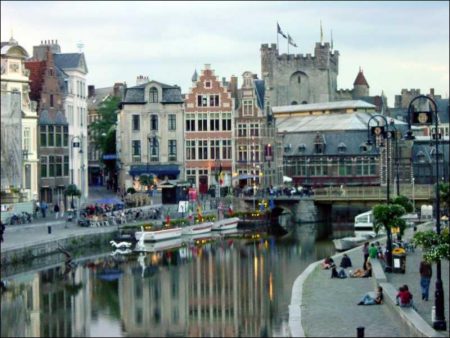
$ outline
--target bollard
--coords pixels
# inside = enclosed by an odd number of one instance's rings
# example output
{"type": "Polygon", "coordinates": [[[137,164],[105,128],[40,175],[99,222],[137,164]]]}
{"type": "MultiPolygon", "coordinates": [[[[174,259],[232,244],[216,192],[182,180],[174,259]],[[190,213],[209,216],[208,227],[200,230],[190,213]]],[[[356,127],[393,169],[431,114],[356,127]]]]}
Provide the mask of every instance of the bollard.
{"type": "Polygon", "coordinates": [[[51,234],[52,231],[51,226],[48,226],[48,234],[51,234]]]}
{"type": "Polygon", "coordinates": [[[364,338],[364,332],[365,328],[363,327],[357,327],[357,338],[364,338]]]}

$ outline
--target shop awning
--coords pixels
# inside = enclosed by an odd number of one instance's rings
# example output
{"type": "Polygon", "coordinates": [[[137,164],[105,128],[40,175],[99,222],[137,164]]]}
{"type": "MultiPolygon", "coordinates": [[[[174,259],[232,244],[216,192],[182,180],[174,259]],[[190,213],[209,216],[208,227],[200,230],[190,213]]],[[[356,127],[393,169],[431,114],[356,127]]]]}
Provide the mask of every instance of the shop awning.
{"type": "Polygon", "coordinates": [[[167,165],[148,165],[142,164],[144,165],[133,165],[130,167],[129,174],[132,176],[139,176],[145,174],[149,175],[162,176],[168,176],[177,177],[181,171],[178,169],[178,165],[169,164],[167,165]]]}

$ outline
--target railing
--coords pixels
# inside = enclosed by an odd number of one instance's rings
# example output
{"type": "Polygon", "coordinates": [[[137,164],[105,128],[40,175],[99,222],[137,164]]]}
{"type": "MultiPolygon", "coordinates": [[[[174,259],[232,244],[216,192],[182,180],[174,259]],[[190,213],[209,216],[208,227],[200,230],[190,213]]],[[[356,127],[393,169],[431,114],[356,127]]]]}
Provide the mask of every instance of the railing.
{"type": "MultiPolygon", "coordinates": [[[[384,186],[378,186],[374,187],[345,187],[341,188],[337,187],[320,188],[314,189],[313,199],[316,200],[386,200],[387,192],[387,188],[384,186]]],[[[432,185],[415,185],[413,190],[412,185],[400,187],[400,194],[409,198],[417,200],[430,200],[434,198],[435,194],[435,187],[432,185]]],[[[395,185],[390,187],[390,198],[393,199],[396,195],[395,185]]]]}

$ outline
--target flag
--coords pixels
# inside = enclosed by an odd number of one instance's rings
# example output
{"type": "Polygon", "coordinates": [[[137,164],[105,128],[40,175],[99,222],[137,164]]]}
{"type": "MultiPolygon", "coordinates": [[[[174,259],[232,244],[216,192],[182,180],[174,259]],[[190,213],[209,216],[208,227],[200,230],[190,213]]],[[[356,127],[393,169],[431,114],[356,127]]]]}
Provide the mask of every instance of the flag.
{"type": "Polygon", "coordinates": [[[285,38],[287,38],[287,37],[282,31],[278,23],[277,24],[277,33],[280,34],[285,38]]]}
{"type": "Polygon", "coordinates": [[[289,34],[288,35],[288,43],[293,46],[296,47],[297,47],[297,46],[289,34]]]}
{"type": "Polygon", "coordinates": [[[323,43],[323,36],[322,23],[320,19],[320,21],[320,42],[323,43]]]}

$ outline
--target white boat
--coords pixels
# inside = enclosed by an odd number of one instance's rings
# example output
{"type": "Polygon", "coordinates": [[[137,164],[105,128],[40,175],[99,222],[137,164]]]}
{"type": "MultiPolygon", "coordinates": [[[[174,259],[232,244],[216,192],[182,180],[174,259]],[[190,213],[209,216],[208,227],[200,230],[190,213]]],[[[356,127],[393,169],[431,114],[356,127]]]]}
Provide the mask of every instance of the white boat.
{"type": "Polygon", "coordinates": [[[180,227],[174,227],[168,228],[164,227],[160,229],[150,230],[143,230],[141,227],[141,231],[135,232],[135,237],[138,242],[141,238],[141,236],[144,236],[143,240],[146,241],[156,241],[169,239],[173,238],[180,237],[182,233],[182,228],[180,227]]]}
{"type": "Polygon", "coordinates": [[[333,239],[333,242],[335,247],[337,251],[345,251],[360,245],[369,240],[367,239],[369,238],[362,236],[355,236],[353,237],[345,237],[337,239],[333,239]]]}
{"type": "Polygon", "coordinates": [[[210,232],[212,228],[213,224],[213,222],[205,222],[197,224],[182,227],[182,235],[191,235],[202,234],[210,232]]]}
{"type": "Polygon", "coordinates": [[[237,217],[232,217],[230,218],[225,218],[221,220],[215,221],[213,225],[212,226],[212,230],[224,230],[236,228],[240,219],[237,217]]]}
{"type": "Polygon", "coordinates": [[[151,252],[162,251],[176,248],[181,247],[183,243],[181,237],[177,237],[179,238],[175,238],[159,242],[145,243],[142,245],[136,245],[135,250],[135,251],[140,252],[151,252]]]}

